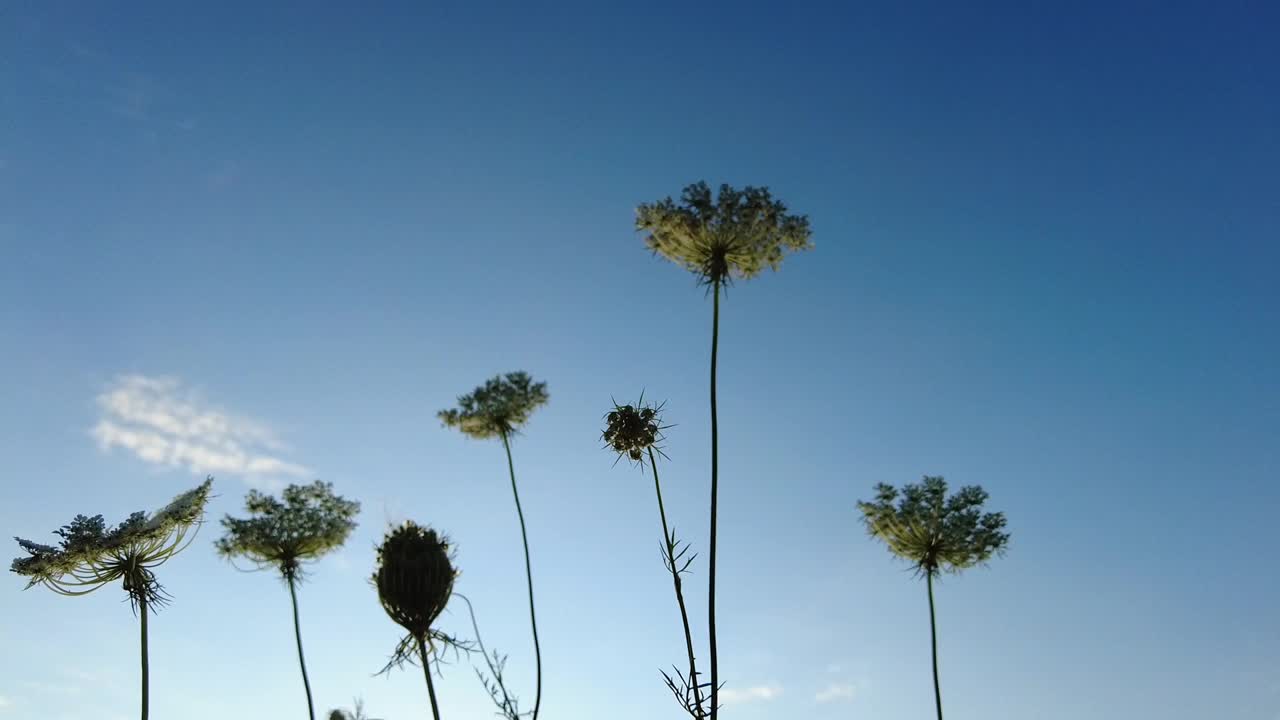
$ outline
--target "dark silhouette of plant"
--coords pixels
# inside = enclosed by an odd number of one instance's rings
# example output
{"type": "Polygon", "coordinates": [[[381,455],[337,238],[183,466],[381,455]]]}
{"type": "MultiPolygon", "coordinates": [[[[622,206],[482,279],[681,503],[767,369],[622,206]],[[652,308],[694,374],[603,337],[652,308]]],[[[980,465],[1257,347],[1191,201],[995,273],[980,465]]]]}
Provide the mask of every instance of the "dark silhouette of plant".
{"type": "Polygon", "coordinates": [[[290,485],[282,492],[283,502],[253,489],[246,495],[245,508],[250,517],[242,519],[227,515],[221,520],[226,532],[215,544],[219,554],[229,559],[244,558],[251,562],[256,570],[274,569],[280,573],[290,592],[297,650],[310,718],[315,719],[314,705],[303,652],[296,591],[296,585],[302,580],[302,566],[342,546],[356,526],[355,520],[361,505],[333,493],[331,484],[318,481],[308,485],[290,485]]]}
{"type": "Polygon", "coordinates": [[[460,593],[454,594],[466,603],[471,621],[476,644],[480,653],[484,658],[489,671],[488,676],[479,668],[473,668],[485,689],[498,710],[498,714],[508,720],[519,720],[531,713],[519,711],[518,698],[507,689],[503,675],[507,659],[506,655],[499,653],[496,649],[490,653],[483,644],[472,604],[468,598],[460,593]]]}
{"type": "Polygon", "coordinates": [[[946,483],[942,477],[925,476],[920,484],[907,484],[900,491],[890,485],[877,484],[875,502],[858,502],[865,524],[870,534],[884,542],[892,553],[911,564],[916,573],[926,578],[929,601],[933,676],[938,720],[943,717],[938,676],[937,641],[933,589],[933,578],[943,571],[954,573],[986,562],[992,557],[1005,551],[1010,536],[1003,531],[1006,523],[1003,513],[982,513],[982,507],[989,495],[979,486],[966,486],[948,498],[946,483]]]}
{"type": "Polygon", "coordinates": [[[429,661],[445,646],[458,646],[454,639],[431,627],[449,602],[457,572],[454,568],[447,539],[441,537],[432,529],[420,526],[410,521],[390,531],[377,551],[377,564],[372,580],[377,590],[382,607],[391,619],[407,631],[406,637],[399,643],[387,668],[411,661],[415,652],[422,665],[434,719],[441,720],[429,661]]]}
{"type": "Polygon", "coordinates": [[[154,569],[187,547],[193,539],[202,519],[212,481],[211,477],[197,487],[176,497],[172,502],[154,513],[137,512],[109,531],[102,516],[77,515],[71,523],[54,532],[62,539],[58,548],[15,537],[28,556],[14,559],[10,570],[28,578],[27,588],[42,584],[60,595],[75,596],[88,594],[119,579],[140,621],[141,693],[141,718],[148,720],[149,706],[148,611],[168,603],[169,597],[155,576],[154,569]]]}
{"type": "Polygon", "coordinates": [[[521,531],[525,562],[530,617],[535,653],[536,690],[534,707],[531,717],[536,720],[540,711],[542,688],[542,668],[527,530],[517,486],[510,444],[511,438],[536,410],[550,399],[544,382],[535,383],[526,372],[513,372],[491,378],[471,393],[458,397],[458,407],[440,411],[438,416],[445,426],[457,428],[465,434],[478,439],[500,438],[507,456],[511,485],[521,531]]]}
{"type": "Polygon", "coordinates": [[[660,455],[664,457],[660,444],[664,438],[663,431],[669,427],[661,424],[662,405],[645,404],[643,394],[636,405],[619,405],[614,401],[614,408],[606,414],[606,426],[602,434],[606,447],[617,453],[619,459],[626,458],[643,469],[647,461],[652,471],[663,534],[662,550],[664,564],[671,575],[682,624],[687,654],[687,671],[682,673],[677,670],[674,676],[662,671],[666,684],[682,707],[696,720],[706,717],[703,691],[708,684],[699,682],[692,635],[682,585],[682,578],[696,557],[689,554],[689,545],[678,540],[673,529],[668,525],[655,458],[660,455]]]}
{"type": "Polygon", "coordinates": [[[711,440],[711,478],[708,619],[711,682],[710,717],[715,720],[719,711],[718,694],[720,688],[716,628],[716,570],[718,502],[718,435],[716,381],[720,297],[722,289],[735,279],[751,279],[767,268],[778,269],[786,253],[812,248],[810,226],[806,216],[787,214],[787,206],[773,199],[768,189],[748,186],[740,190],[722,184],[716,198],[704,181],[684,187],[679,205],[669,197],[655,203],[640,205],[637,210],[636,229],[646,233],[645,243],[653,252],[694,273],[713,295],[713,317],[710,374],[711,440]]]}
{"type": "Polygon", "coordinates": [[[380,720],[376,718],[371,718],[365,713],[363,701],[357,697],[353,702],[353,710],[337,709],[331,710],[326,720],[380,720]]]}

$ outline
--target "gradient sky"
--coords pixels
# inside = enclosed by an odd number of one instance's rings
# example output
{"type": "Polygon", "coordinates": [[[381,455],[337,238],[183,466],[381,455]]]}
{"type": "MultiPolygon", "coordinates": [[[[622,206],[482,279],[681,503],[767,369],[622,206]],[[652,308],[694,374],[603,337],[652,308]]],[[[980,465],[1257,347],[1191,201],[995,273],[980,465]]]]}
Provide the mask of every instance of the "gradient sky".
{"type": "MultiPolygon", "coordinates": [[[[42,541],[78,511],[120,520],[131,510],[159,506],[212,471],[216,490],[200,540],[159,574],[176,601],[152,621],[153,718],[303,717],[286,590],[270,574],[239,574],[212,553],[221,515],[237,511],[246,488],[322,478],[364,504],[360,528],[343,552],[316,565],[299,598],[316,704],[330,709],[361,695],[375,718],[424,717],[426,692],[416,672],[373,678],[399,636],[366,581],[386,523],[412,518],[450,532],[488,643],[510,653],[510,679],[531,704],[532,676],[519,539],[500,446],[441,429],[434,413],[494,373],[521,368],[548,382],[552,398],[514,445],[531,539],[544,651],[546,720],[678,718],[656,670],[683,657],[678,619],[659,558],[656,507],[649,478],[601,451],[598,436],[611,396],[668,400],[667,499],[678,532],[705,552],[708,445],[706,382],[711,304],[690,275],[648,254],[632,228],[635,206],[697,181],[764,184],[813,221],[815,250],[731,291],[723,307],[721,355],[721,667],[730,695],[724,718],[917,720],[932,713],[926,589],[860,528],[855,504],[878,482],[901,484],[931,473],[987,488],[1014,535],[1008,556],[938,586],[942,684],[949,717],[1003,720],[1280,718],[1280,587],[1273,553],[1280,464],[1280,129],[1280,15],[1270,3],[872,3],[779,5],[383,3],[377,9],[321,3],[12,3],[0,13],[0,529],[42,541]],[[110,430],[140,426],[140,407],[184,416],[189,437],[162,452],[110,430]]],[[[0,602],[0,718],[131,718],[137,713],[137,627],[119,588],[63,599],[9,575],[0,602]]],[[[487,701],[466,662],[446,668],[438,687],[446,718],[488,717],[487,701]]],[[[690,581],[695,624],[705,637],[705,564],[690,581]]]]}

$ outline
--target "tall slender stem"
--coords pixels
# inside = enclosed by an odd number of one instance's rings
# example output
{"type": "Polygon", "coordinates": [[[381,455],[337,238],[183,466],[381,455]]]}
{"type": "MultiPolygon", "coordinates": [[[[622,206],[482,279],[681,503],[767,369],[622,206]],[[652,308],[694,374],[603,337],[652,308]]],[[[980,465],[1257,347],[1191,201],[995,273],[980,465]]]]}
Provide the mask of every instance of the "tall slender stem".
{"type": "Polygon", "coordinates": [[[656,464],[656,458],[653,448],[649,447],[648,452],[655,483],[655,488],[663,531],[669,569],[672,573],[674,589],[680,612],[686,644],[689,667],[689,677],[693,688],[698,718],[703,716],[703,700],[697,674],[692,635],[682,588],[682,582],[679,570],[676,566],[675,545],[668,527],[656,464]]]}
{"type": "Polygon", "coordinates": [[[525,560],[530,614],[535,653],[536,689],[534,709],[530,720],[537,720],[540,708],[542,685],[541,658],[534,602],[534,593],[527,530],[518,492],[508,434],[504,432],[501,436],[507,456],[513,494],[520,524],[525,560]]]}
{"type": "Polygon", "coordinates": [[[939,681],[936,626],[932,582],[932,572],[926,573],[928,591],[930,615],[932,654],[932,665],[937,715],[937,720],[943,720],[943,715],[939,681]]]}
{"type": "Polygon", "coordinates": [[[315,720],[314,706],[305,661],[300,630],[299,612],[295,586],[295,578],[291,573],[287,578],[291,597],[298,658],[307,698],[308,709],[311,720],[315,720]]]}
{"type": "Polygon", "coordinates": [[[148,720],[149,714],[149,669],[148,646],[148,613],[146,596],[142,595],[138,599],[140,614],[141,688],[141,720],[148,720]]]}
{"type": "Polygon", "coordinates": [[[426,651],[426,642],[425,637],[418,637],[417,643],[428,690],[434,720],[440,720],[440,716],[429,662],[429,657],[426,651]]]}
{"type": "Polygon", "coordinates": [[[718,489],[718,435],[716,381],[719,317],[720,295],[720,278],[713,280],[713,325],[710,372],[711,452],[711,494],[710,519],[708,615],[711,686],[710,714],[711,720],[717,720],[719,706],[718,700],[719,682],[717,638],[716,631],[716,572],[718,489]]]}

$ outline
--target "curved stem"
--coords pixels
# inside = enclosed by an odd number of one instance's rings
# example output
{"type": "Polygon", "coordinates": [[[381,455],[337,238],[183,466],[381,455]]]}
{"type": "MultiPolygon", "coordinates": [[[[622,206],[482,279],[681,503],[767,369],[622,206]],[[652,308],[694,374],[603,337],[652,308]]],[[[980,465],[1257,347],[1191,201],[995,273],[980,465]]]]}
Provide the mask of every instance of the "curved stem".
{"type": "Polygon", "coordinates": [[[311,720],[315,720],[315,716],[311,690],[306,667],[300,630],[299,613],[295,585],[295,579],[291,574],[287,579],[291,597],[293,613],[293,618],[298,657],[306,694],[309,714],[311,720]]]}
{"type": "Polygon", "coordinates": [[[936,627],[932,581],[932,573],[926,573],[929,601],[931,632],[932,654],[932,664],[936,706],[938,720],[943,720],[942,703],[940,693],[938,666],[937,643],[936,627]]]}
{"type": "Polygon", "coordinates": [[[682,582],[678,568],[676,567],[675,546],[672,535],[668,527],[656,464],[654,449],[649,446],[648,451],[655,483],[655,488],[664,536],[664,542],[669,568],[672,574],[674,589],[681,616],[687,651],[690,681],[693,687],[698,718],[703,716],[703,699],[698,681],[692,635],[682,588],[682,582]]]}
{"type": "Polygon", "coordinates": [[[540,708],[542,684],[541,658],[534,603],[534,594],[527,531],[517,487],[509,439],[507,433],[501,434],[508,461],[512,489],[520,525],[525,560],[530,614],[535,653],[536,688],[534,709],[530,720],[537,720],[540,708]]]}
{"type": "Polygon", "coordinates": [[[475,616],[473,606],[468,597],[460,593],[454,593],[453,596],[461,598],[467,605],[476,641],[479,651],[484,658],[492,677],[495,690],[491,690],[478,668],[475,669],[486,689],[490,691],[491,698],[499,709],[502,716],[514,720],[518,720],[519,714],[516,710],[514,698],[508,693],[500,671],[495,662],[497,655],[491,656],[484,645],[475,616]]]}
{"type": "Polygon", "coordinates": [[[149,669],[148,646],[148,619],[147,602],[145,596],[138,599],[138,603],[140,611],[140,622],[141,678],[141,720],[148,720],[149,712],[149,669]]]}
{"type": "Polygon", "coordinates": [[[719,706],[718,700],[719,682],[717,638],[716,631],[716,572],[718,489],[718,434],[716,380],[720,295],[720,280],[716,279],[713,284],[713,325],[710,372],[711,450],[711,494],[710,517],[708,612],[710,666],[710,720],[717,720],[719,706]]]}
{"type": "Polygon", "coordinates": [[[418,647],[427,686],[434,720],[440,720],[440,716],[429,662],[429,657],[426,651],[426,642],[424,637],[419,637],[417,640],[418,647]]]}

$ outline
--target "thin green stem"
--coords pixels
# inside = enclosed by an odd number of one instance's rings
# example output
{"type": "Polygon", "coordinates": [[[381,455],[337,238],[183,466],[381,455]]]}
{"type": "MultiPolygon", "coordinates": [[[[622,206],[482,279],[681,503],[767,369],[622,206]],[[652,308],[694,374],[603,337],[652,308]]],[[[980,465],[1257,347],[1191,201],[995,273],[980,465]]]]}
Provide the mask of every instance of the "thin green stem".
{"type": "Polygon", "coordinates": [[[710,713],[711,720],[716,720],[718,713],[719,676],[716,625],[716,571],[718,492],[718,437],[716,379],[721,281],[717,278],[713,283],[713,326],[710,371],[711,454],[711,483],[708,614],[711,686],[710,713]]]}
{"type": "Polygon", "coordinates": [[[291,597],[298,658],[307,699],[310,720],[315,720],[314,706],[305,661],[300,630],[299,612],[295,586],[295,579],[293,575],[288,575],[287,580],[291,597]]]}
{"type": "Polygon", "coordinates": [[[936,707],[937,711],[937,720],[943,720],[942,702],[940,692],[938,665],[937,642],[933,589],[932,579],[933,575],[931,572],[926,574],[928,591],[930,615],[932,654],[932,665],[936,707]]]}
{"type": "Polygon", "coordinates": [[[440,720],[440,716],[429,662],[429,657],[426,651],[426,641],[424,637],[418,637],[417,643],[426,681],[434,720],[440,720]]]}
{"type": "Polygon", "coordinates": [[[537,720],[540,709],[542,686],[542,672],[540,648],[537,628],[531,565],[526,525],[518,492],[508,434],[504,432],[501,436],[507,456],[512,488],[520,525],[525,560],[530,614],[535,653],[536,688],[534,709],[530,720],[537,720]]]}
{"type": "Polygon", "coordinates": [[[692,635],[682,588],[682,582],[679,570],[676,565],[675,544],[668,526],[656,463],[656,459],[653,447],[648,447],[648,453],[653,473],[658,504],[664,537],[664,544],[667,554],[668,566],[672,574],[674,589],[680,612],[686,644],[689,667],[689,675],[695,697],[697,717],[703,717],[703,700],[697,674],[692,635]]]}
{"type": "Polygon", "coordinates": [[[148,613],[146,597],[141,595],[138,599],[140,614],[141,686],[141,720],[148,720],[149,714],[149,669],[148,646],[148,613]]]}

